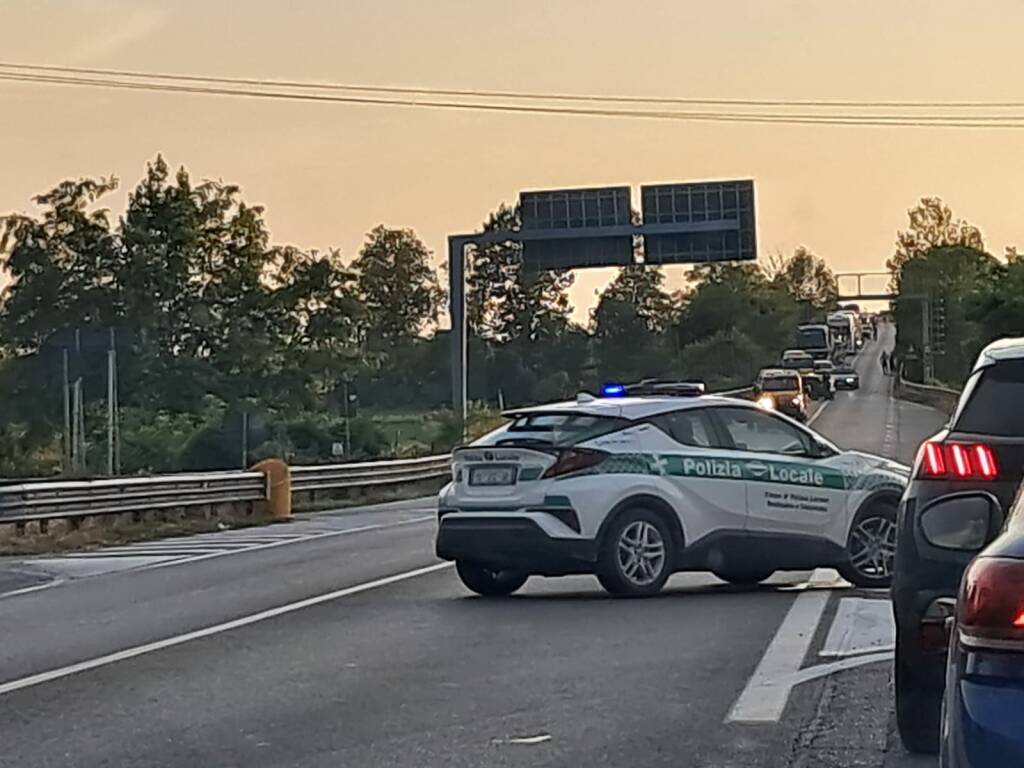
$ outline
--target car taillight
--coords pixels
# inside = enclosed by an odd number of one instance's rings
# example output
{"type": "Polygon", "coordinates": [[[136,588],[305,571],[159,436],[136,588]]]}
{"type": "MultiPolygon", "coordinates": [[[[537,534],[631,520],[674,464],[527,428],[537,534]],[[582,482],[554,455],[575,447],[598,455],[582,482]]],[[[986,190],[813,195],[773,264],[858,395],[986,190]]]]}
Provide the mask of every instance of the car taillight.
{"type": "Polygon", "coordinates": [[[966,645],[986,648],[1024,651],[1024,561],[1004,558],[988,558],[982,557],[974,561],[968,568],[963,581],[959,603],[959,628],[961,641],[966,645]]]}
{"type": "Polygon", "coordinates": [[[547,479],[581,471],[595,466],[603,462],[608,455],[606,452],[591,449],[575,448],[562,451],[554,463],[544,472],[542,477],[547,479]]]}
{"type": "Polygon", "coordinates": [[[927,479],[972,479],[993,480],[999,475],[998,466],[995,455],[990,446],[978,443],[945,443],[929,441],[922,445],[918,462],[918,476],[927,479]]]}

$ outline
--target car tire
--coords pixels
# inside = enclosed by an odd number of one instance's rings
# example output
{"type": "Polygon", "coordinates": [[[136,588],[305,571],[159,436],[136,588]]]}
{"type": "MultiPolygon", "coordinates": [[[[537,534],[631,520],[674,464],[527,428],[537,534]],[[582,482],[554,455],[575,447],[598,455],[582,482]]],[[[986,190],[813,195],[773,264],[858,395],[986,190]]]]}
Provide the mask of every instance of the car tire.
{"type": "Polygon", "coordinates": [[[615,518],[602,540],[597,572],[598,581],[606,591],[617,597],[648,597],[659,593],[672,572],[673,538],[667,524],[658,514],[647,508],[637,507],[627,509],[615,518]]]}
{"type": "Polygon", "coordinates": [[[465,586],[476,594],[486,597],[504,597],[512,594],[524,585],[528,578],[528,574],[514,570],[495,570],[480,564],[459,559],[456,563],[457,573],[465,586]]]}
{"type": "Polygon", "coordinates": [[[731,584],[739,586],[753,586],[773,576],[774,570],[749,570],[745,571],[741,570],[713,570],[712,573],[718,578],[731,584]]]}
{"type": "Polygon", "coordinates": [[[902,658],[897,646],[895,669],[895,689],[897,728],[904,747],[912,753],[933,755],[939,751],[942,696],[940,692],[935,692],[916,684],[913,674],[909,671],[907,661],[902,658]]]}
{"type": "Polygon", "coordinates": [[[837,568],[844,579],[861,588],[885,588],[891,585],[895,553],[897,505],[887,501],[877,501],[857,514],[851,526],[847,544],[847,560],[837,568]],[[878,539],[874,547],[871,542],[873,537],[878,539]]]}

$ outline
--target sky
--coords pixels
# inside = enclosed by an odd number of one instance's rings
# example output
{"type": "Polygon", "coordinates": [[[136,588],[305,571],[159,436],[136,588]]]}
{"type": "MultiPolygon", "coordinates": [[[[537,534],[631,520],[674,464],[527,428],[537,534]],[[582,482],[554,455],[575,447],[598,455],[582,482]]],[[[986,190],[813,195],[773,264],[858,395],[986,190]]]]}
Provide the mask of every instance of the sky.
{"type": "MultiPolygon", "coordinates": [[[[413,228],[442,263],[448,234],[475,230],[498,203],[515,201],[519,190],[753,177],[756,189],[760,257],[806,245],[838,272],[881,269],[909,208],[922,196],[938,195],[983,231],[988,249],[1000,255],[1008,244],[1024,245],[1024,131],[717,124],[440,111],[374,106],[307,104],[0,83],[0,212],[32,211],[31,198],[67,177],[117,175],[124,186],[108,203],[116,212],[157,152],[199,177],[239,183],[248,202],[264,205],[274,241],[309,248],[339,247],[351,259],[375,224],[413,228]]],[[[1019,71],[1024,5],[1020,0],[701,0],[520,0],[304,0],[300,2],[185,0],[0,0],[4,62],[116,68],[191,74],[404,86],[678,97],[884,100],[1024,100],[1019,71]]],[[[584,319],[609,271],[580,272],[571,294],[577,318],[584,319]]],[[[671,268],[670,284],[682,285],[682,268],[671,268]]]]}

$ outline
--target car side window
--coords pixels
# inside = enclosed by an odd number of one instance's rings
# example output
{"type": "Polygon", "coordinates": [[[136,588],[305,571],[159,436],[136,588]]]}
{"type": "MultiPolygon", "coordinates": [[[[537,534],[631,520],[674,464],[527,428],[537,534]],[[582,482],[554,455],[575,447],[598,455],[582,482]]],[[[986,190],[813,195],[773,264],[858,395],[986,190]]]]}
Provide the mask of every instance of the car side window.
{"type": "Polygon", "coordinates": [[[811,439],[805,432],[775,416],[753,408],[716,408],[715,412],[736,449],[740,450],[773,453],[788,455],[807,455],[811,453],[811,439]]]}
{"type": "Polygon", "coordinates": [[[715,443],[712,428],[706,415],[699,409],[692,408],[659,415],[651,419],[652,423],[679,443],[683,445],[698,447],[713,447],[715,443]]]}

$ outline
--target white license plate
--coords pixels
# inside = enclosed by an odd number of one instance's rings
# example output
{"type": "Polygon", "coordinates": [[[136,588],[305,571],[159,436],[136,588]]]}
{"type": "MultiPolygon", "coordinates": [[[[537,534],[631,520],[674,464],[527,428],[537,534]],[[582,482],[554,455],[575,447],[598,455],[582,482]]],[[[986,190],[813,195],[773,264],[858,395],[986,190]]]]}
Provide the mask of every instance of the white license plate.
{"type": "Polygon", "coordinates": [[[496,486],[511,485],[515,484],[516,476],[516,468],[508,466],[496,466],[492,467],[483,467],[471,468],[469,474],[469,484],[472,486],[496,486]]]}

